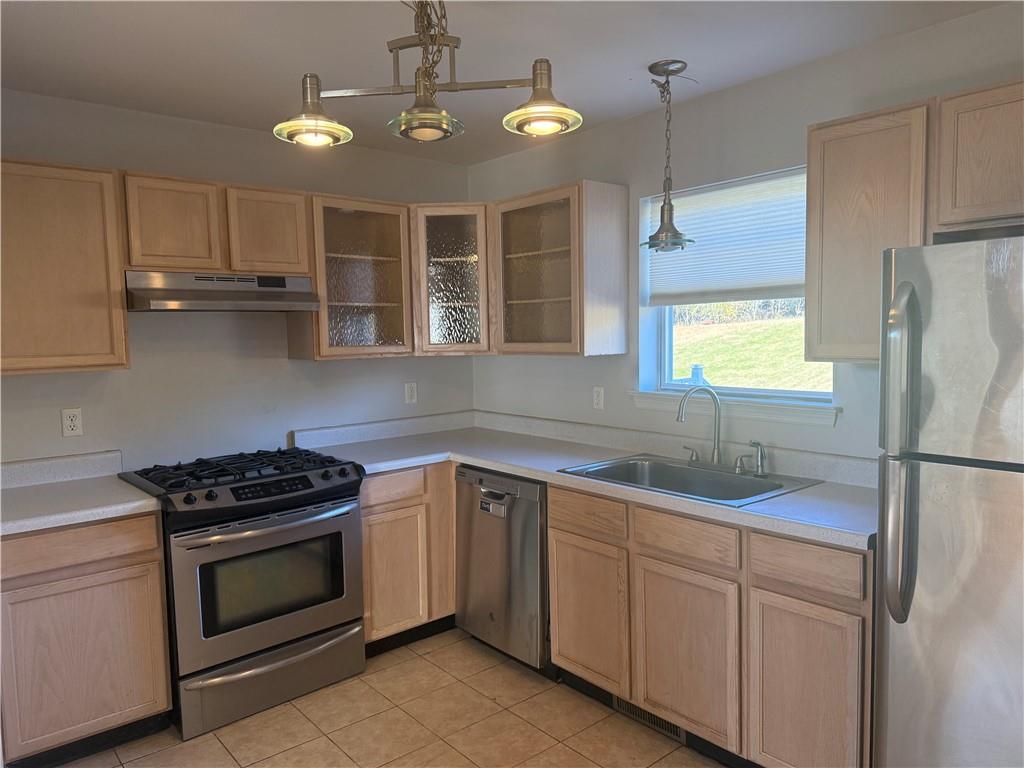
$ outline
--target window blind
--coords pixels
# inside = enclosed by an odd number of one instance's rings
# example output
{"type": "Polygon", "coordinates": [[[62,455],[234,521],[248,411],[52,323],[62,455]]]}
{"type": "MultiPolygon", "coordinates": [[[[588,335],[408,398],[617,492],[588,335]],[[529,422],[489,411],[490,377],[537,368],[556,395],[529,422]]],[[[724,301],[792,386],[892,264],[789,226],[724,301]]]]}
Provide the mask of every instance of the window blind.
{"type": "MultiPolygon", "coordinates": [[[[805,255],[806,175],[805,169],[796,169],[672,194],[676,227],[697,242],[678,253],[649,252],[649,305],[670,305],[771,298],[789,298],[803,296],[805,255]]],[[[648,198],[646,217],[649,233],[659,226],[660,197],[648,198]]]]}

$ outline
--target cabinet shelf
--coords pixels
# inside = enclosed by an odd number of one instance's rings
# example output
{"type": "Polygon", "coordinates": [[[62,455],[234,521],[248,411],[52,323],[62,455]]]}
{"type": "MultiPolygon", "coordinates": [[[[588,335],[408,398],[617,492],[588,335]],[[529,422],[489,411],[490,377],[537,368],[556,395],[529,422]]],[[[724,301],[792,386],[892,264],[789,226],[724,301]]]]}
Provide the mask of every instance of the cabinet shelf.
{"type": "Polygon", "coordinates": [[[504,258],[511,259],[535,257],[563,253],[568,254],[571,250],[571,246],[567,246],[530,251],[517,252],[504,254],[504,258]]]}
{"type": "Polygon", "coordinates": [[[327,301],[328,306],[349,307],[376,308],[402,307],[401,302],[341,302],[327,301]]]}
{"type": "Polygon", "coordinates": [[[430,307],[441,307],[445,308],[458,307],[471,307],[475,308],[479,306],[479,302],[446,302],[430,301],[430,307]]]}
{"type": "Polygon", "coordinates": [[[390,262],[397,262],[401,260],[399,257],[387,256],[377,256],[361,254],[354,254],[330,253],[324,254],[329,258],[355,260],[379,261],[390,262]]]}
{"type": "Polygon", "coordinates": [[[573,300],[571,296],[567,296],[565,297],[539,298],[529,299],[510,299],[505,302],[508,305],[517,305],[540,304],[566,302],[573,300]]]}
{"type": "Polygon", "coordinates": [[[479,263],[479,256],[475,255],[471,257],[429,257],[429,263],[454,263],[458,262],[465,263],[479,263]]]}

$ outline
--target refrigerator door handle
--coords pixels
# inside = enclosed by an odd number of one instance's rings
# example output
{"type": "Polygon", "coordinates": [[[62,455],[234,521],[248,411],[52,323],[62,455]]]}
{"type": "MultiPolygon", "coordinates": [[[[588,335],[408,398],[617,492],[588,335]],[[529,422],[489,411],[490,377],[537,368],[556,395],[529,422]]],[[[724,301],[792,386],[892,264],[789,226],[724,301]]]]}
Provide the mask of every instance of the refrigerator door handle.
{"type": "Polygon", "coordinates": [[[910,354],[912,340],[910,336],[910,320],[911,302],[914,297],[914,288],[910,282],[901,282],[896,289],[886,319],[884,398],[884,411],[883,450],[890,456],[900,456],[910,442],[909,420],[911,363],[910,354]]]}
{"type": "Polygon", "coordinates": [[[886,606],[893,620],[900,624],[906,622],[909,614],[909,580],[907,534],[908,462],[883,458],[885,469],[883,500],[882,562],[883,566],[883,590],[886,606]]]}

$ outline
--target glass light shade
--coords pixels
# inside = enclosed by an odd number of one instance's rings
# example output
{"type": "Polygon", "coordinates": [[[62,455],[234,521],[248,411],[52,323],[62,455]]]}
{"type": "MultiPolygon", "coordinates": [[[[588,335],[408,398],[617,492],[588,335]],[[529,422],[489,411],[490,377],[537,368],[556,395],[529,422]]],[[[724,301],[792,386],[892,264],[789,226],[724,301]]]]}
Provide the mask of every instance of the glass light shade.
{"type": "Polygon", "coordinates": [[[687,245],[694,244],[694,240],[686,237],[684,233],[680,232],[674,224],[674,207],[671,200],[666,199],[661,208],[660,225],[657,231],[651,234],[647,240],[640,243],[640,247],[645,247],[652,251],[663,252],[683,251],[687,245]]]}
{"type": "Polygon", "coordinates": [[[529,100],[506,115],[503,119],[503,126],[510,132],[533,137],[544,136],[570,132],[580,127],[583,121],[581,114],[555,98],[551,89],[551,67],[548,59],[536,59],[533,65],[532,92],[529,100]]]}
{"type": "Polygon", "coordinates": [[[353,138],[353,132],[345,126],[324,115],[301,114],[275,126],[273,135],[282,140],[307,146],[334,146],[348,142],[353,138]]]}
{"type": "Polygon", "coordinates": [[[460,135],[464,132],[464,126],[458,119],[452,116],[445,110],[435,107],[431,109],[426,109],[414,107],[404,111],[388,123],[388,127],[394,135],[422,142],[431,142],[445,139],[460,135]]]}

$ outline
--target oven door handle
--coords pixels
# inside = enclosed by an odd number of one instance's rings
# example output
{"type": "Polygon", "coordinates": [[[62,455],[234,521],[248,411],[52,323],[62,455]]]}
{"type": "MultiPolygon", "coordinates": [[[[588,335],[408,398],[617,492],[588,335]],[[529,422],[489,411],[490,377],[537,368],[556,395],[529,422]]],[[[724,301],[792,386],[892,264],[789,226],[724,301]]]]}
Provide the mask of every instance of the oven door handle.
{"type": "Polygon", "coordinates": [[[353,512],[358,509],[358,501],[352,501],[336,506],[330,507],[316,514],[300,519],[262,527],[244,529],[236,531],[193,538],[188,536],[172,540],[175,547],[186,548],[225,543],[267,535],[327,520],[353,512]]]}
{"type": "Polygon", "coordinates": [[[363,623],[359,622],[347,631],[316,646],[293,656],[248,669],[183,684],[183,689],[189,691],[200,690],[220,686],[263,675],[299,662],[321,653],[363,631],[363,623]]]}

